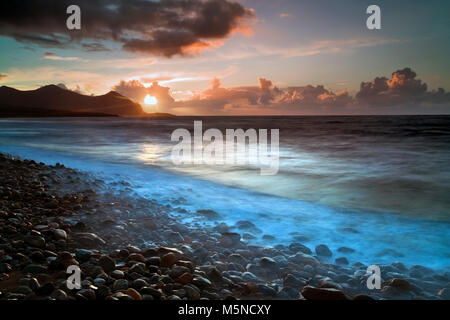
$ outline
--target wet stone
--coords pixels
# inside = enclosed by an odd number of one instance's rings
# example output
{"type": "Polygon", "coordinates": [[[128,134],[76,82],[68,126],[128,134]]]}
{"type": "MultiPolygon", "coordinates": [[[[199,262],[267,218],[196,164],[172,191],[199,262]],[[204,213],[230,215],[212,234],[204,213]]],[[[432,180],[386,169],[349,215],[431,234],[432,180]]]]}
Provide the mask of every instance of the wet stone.
{"type": "Polygon", "coordinates": [[[115,268],[115,261],[110,257],[106,255],[105,255],[101,257],[98,262],[99,266],[103,268],[102,269],[108,273],[114,270],[115,268]]]}
{"type": "Polygon", "coordinates": [[[331,251],[326,245],[322,244],[315,247],[315,251],[318,256],[326,257],[330,257],[332,256],[332,252],[331,251]]]}
{"type": "Polygon", "coordinates": [[[177,260],[175,254],[170,252],[170,253],[165,254],[161,259],[161,267],[171,267],[177,260]]]}
{"type": "Polygon", "coordinates": [[[354,249],[346,247],[341,247],[337,249],[338,252],[343,253],[354,253],[355,251],[354,249]]]}
{"type": "Polygon", "coordinates": [[[114,291],[122,290],[126,290],[128,287],[128,281],[124,279],[117,279],[119,280],[115,280],[112,287],[114,291]]]}
{"type": "Polygon", "coordinates": [[[347,258],[343,257],[338,257],[340,258],[336,258],[335,261],[337,264],[342,265],[347,265],[349,264],[349,260],[348,262],[347,258]]]}
{"type": "Polygon", "coordinates": [[[25,274],[29,273],[30,274],[36,274],[47,273],[48,270],[47,267],[41,265],[35,264],[29,264],[23,269],[23,273],[25,274]]]}

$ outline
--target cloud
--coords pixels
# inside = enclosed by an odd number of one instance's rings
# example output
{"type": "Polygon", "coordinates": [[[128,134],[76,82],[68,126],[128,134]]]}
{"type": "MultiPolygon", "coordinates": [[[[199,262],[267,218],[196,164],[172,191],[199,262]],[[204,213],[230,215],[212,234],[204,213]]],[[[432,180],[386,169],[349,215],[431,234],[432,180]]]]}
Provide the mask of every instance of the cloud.
{"type": "Polygon", "coordinates": [[[9,76],[6,74],[0,74],[0,80],[4,79],[5,78],[9,76]]]}
{"type": "Polygon", "coordinates": [[[214,77],[210,82],[210,87],[202,91],[183,95],[185,99],[175,100],[170,89],[155,81],[147,88],[138,80],[122,81],[112,89],[138,102],[142,102],[147,94],[157,97],[160,111],[186,115],[212,115],[255,114],[263,115],[286,114],[390,114],[427,113],[431,110],[425,108],[431,106],[436,113],[450,113],[450,93],[441,88],[433,91],[429,91],[426,84],[416,77],[416,73],[409,68],[395,71],[390,78],[378,77],[369,82],[362,82],[360,90],[353,96],[346,90],[336,92],[322,85],[293,86],[282,88],[275,86],[271,80],[262,77],[258,78],[258,84],[252,86],[224,87],[220,79],[214,77]]]}
{"type": "Polygon", "coordinates": [[[310,85],[284,88],[279,88],[273,85],[272,81],[264,78],[258,78],[259,86],[248,86],[228,88],[223,88],[219,79],[212,79],[210,88],[192,97],[191,99],[183,101],[178,101],[174,107],[181,108],[194,108],[202,112],[211,113],[224,111],[227,109],[250,108],[257,112],[266,109],[296,109],[300,111],[304,108],[327,107],[345,107],[353,102],[352,97],[345,91],[339,93],[335,93],[326,89],[321,85],[315,86],[310,85]]]}
{"type": "Polygon", "coordinates": [[[58,85],[57,83],[57,86],[65,90],[71,91],[81,94],[86,94],[86,93],[82,91],[80,86],[78,84],[75,88],[71,89],[70,88],[66,86],[67,85],[63,83],[59,83],[58,85]]]}
{"type": "Polygon", "coordinates": [[[261,104],[270,104],[274,100],[276,96],[280,94],[282,92],[278,88],[273,86],[272,81],[268,80],[264,78],[260,78],[258,79],[259,83],[259,88],[261,89],[261,93],[259,97],[258,102],[261,104]]]}
{"type": "Polygon", "coordinates": [[[289,18],[293,16],[292,14],[288,13],[281,13],[280,16],[281,19],[289,18]]]}
{"type": "Polygon", "coordinates": [[[82,45],[82,49],[87,52],[100,52],[111,51],[111,50],[100,43],[83,43],[82,45]]]}
{"type": "Polygon", "coordinates": [[[45,52],[44,54],[44,58],[47,59],[51,60],[66,61],[73,61],[80,60],[80,58],[76,57],[63,57],[59,56],[54,53],[49,52],[45,52]]]}
{"type": "Polygon", "coordinates": [[[80,0],[76,3],[81,7],[81,30],[69,31],[66,27],[65,21],[67,17],[66,8],[74,2],[70,0],[32,0],[28,1],[0,1],[0,35],[13,38],[17,41],[31,43],[44,47],[56,47],[61,48],[79,45],[86,51],[102,51],[106,49],[102,41],[113,41],[121,44],[124,50],[168,57],[191,54],[219,45],[225,39],[235,32],[248,33],[248,22],[254,18],[253,11],[232,0],[164,0],[158,1],[136,0],[80,0]]]}
{"type": "Polygon", "coordinates": [[[142,103],[147,94],[156,97],[158,101],[158,106],[162,108],[170,107],[175,101],[170,93],[170,88],[159,85],[159,83],[155,81],[148,88],[143,85],[139,80],[134,80],[126,81],[122,81],[116,85],[111,89],[139,103],[142,103]]]}
{"type": "Polygon", "coordinates": [[[175,101],[171,95],[170,92],[170,88],[162,86],[159,85],[158,82],[153,82],[152,84],[147,90],[150,95],[156,97],[158,101],[158,105],[162,108],[170,108],[170,107],[175,101]]]}
{"type": "Polygon", "coordinates": [[[416,73],[409,68],[404,68],[393,72],[390,79],[383,77],[377,77],[370,82],[362,82],[359,91],[356,95],[356,99],[359,104],[366,104],[372,106],[389,106],[403,104],[437,104],[450,102],[450,93],[441,88],[435,91],[428,91],[427,84],[418,79],[416,73]]]}
{"type": "Polygon", "coordinates": [[[116,85],[112,87],[112,90],[117,92],[124,96],[125,96],[135,101],[140,103],[143,101],[145,97],[148,93],[147,89],[140,81],[136,80],[125,81],[121,81],[116,85]]]}
{"type": "Polygon", "coordinates": [[[336,54],[353,51],[361,48],[365,48],[391,44],[401,42],[401,40],[391,38],[371,37],[365,38],[356,38],[315,40],[300,46],[282,46],[252,45],[242,45],[239,49],[234,49],[228,52],[218,52],[217,56],[222,59],[247,59],[252,57],[271,56],[276,56],[284,58],[306,57],[324,54],[336,54]]]}
{"type": "Polygon", "coordinates": [[[61,89],[68,90],[70,89],[63,83],[59,83],[59,84],[56,85],[61,88],[61,89]]]}
{"type": "Polygon", "coordinates": [[[300,107],[323,106],[335,106],[344,107],[350,105],[353,101],[352,97],[348,93],[347,91],[343,91],[338,93],[335,93],[321,85],[314,86],[310,85],[299,87],[290,87],[283,90],[283,95],[279,102],[282,103],[293,105],[300,107]]]}

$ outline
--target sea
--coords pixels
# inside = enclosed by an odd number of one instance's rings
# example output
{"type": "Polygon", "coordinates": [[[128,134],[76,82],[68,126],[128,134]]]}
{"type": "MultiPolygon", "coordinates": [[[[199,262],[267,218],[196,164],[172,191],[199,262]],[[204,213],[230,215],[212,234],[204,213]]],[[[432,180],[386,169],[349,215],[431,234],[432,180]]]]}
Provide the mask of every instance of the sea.
{"type": "Polygon", "coordinates": [[[312,248],[319,244],[327,244],[334,253],[330,261],[339,256],[346,256],[350,262],[358,261],[367,264],[382,264],[399,261],[409,266],[417,264],[440,270],[450,270],[450,116],[319,116],[249,117],[178,117],[161,119],[153,118],[55,118],[33,119],[0,119],[0,152],[51,164],[61,163],[67,166],[89,172],[115,185],[119,193],[125,180],[128,192],[172,206],[174,215],[182,221],[202,227],[225,223],[244,236],[247,241],[256,245],[269,246],[299,242],[312,248]],[[250,164],[175,164],[172,157],[173,148],[178,142],[172,141],[171,136],[176,129],[186,129],[194,136],[194,121],[202,121],[203,130],[214,128],[224,133],[229,129],[268,129],[279,129],[279,169],[276,175],[261,175],[260,167],[250,164]],[[218,218],[212,219],[199,214],[197,210],[214,210],[218,218]],[[250,221],[255,226],[249,230],[238,229],[238,221],[250,221]],[[354,253],[341,253],[337,251],[341,246],[354,249],[354,253]]]}

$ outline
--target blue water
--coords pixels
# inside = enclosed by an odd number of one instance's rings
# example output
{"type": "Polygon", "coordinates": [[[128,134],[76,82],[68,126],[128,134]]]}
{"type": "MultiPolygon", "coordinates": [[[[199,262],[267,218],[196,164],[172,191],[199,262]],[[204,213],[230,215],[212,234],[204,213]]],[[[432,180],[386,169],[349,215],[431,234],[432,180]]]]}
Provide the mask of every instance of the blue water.
{"type": "Polygon", "coordinates": [[[205,128],[280,128],[280,172],[275,176],[261,176],[258,169],[250,166],[174,166],[170,160],[171,143],[169,134],[176,128],[192,128],[194,118],[178,118],[169,120],[115,119],[84,119],[0,120],[0,151],[52,164],[60,162],[68,166],[95,173],[107,181],[124,180],[130,183],[133,191],[142,196],[173,206],[173,214],[186,223],[213,224],[224,221],[231,226],[241,220],[248,220],[254,223],[261,232],[252,232],[255,237],[252,243],[264,245],[287,244],[297,240],[311,247],[324,242],[334,251],[342,245],[356,249],[355,254],[345,254],[350,261],[360,261],[367,264],[386,263],[401,261],[408,265],[419,264],[439,269],[450,267],[449,178],[450,148],[449,117],[334,117],[244,118],[202,118],[205,128]],[[221,216],[217,221],[206,220],[194,213],[199,209],[212,209],[221,216]],[[400,254],[379,255],[384,249],[392,249],[400,254]],[[275,240],[264,240],[262,235],[273,235],[275,240]],[[184,208],[189,213],[179,213],[178,208],[184,208]]]}

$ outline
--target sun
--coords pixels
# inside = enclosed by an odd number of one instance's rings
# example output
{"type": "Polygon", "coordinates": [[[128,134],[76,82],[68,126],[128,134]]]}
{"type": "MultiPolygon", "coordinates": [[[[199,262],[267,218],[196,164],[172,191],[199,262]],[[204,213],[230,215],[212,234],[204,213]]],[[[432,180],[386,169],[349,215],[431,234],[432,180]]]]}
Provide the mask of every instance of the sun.
{"type": "Polygon", "coordinates": [[[144,103],[147,105],[156,105],[158,102],[157,98],[153,96],[149,95],[146,95],[145,100],[144,98],[144,103]]]}

